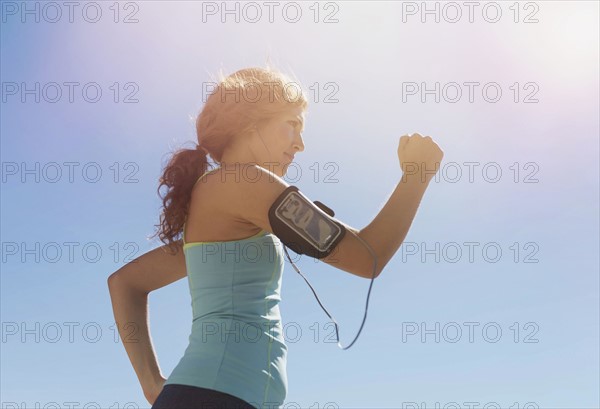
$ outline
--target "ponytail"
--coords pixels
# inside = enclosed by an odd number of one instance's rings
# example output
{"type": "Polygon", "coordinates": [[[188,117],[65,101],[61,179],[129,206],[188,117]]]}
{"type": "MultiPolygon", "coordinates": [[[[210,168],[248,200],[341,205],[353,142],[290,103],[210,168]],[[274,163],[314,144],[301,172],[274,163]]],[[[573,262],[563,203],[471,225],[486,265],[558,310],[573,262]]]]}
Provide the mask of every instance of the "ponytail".
{"type": "Polygon", "coordinates": [[[160,224],[154,226],[160,228],[152,237],[158,236],[160,240],[176,253],[178,248],[177,241],[182,239],[184,223],[189,212],[189,205],[193,186],[201,175],[205,173],[209,167],[207,152],[200,144],[194,149],[181,149],[175,152],[165,168],[162,176],[159,180],[157,191],[163,205],[160,217],[160,224]],[[164,186],[168,187],[163,197],[160,190],[164,186]]]}

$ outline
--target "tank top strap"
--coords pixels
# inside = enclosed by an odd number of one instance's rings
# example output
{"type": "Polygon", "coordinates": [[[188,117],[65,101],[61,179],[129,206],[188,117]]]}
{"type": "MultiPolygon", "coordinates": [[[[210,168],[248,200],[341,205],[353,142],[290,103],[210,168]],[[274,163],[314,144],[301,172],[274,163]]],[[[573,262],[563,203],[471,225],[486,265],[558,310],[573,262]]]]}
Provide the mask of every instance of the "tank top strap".
{"type": "MultiPolygon", "coordinates": [[[[195,186],[203,177],[209,173],[219,169],[218,166],[217,168],[211,169],[205,172],[200,176],[198,178],[192,187],[192,191],[195,186]]],[[[184,221],[182,237],[183,241],[183,245],[187,244],[186,243],[185,238],[185,229],[187,218],[187,216],[186,216],[184,221]]]]}

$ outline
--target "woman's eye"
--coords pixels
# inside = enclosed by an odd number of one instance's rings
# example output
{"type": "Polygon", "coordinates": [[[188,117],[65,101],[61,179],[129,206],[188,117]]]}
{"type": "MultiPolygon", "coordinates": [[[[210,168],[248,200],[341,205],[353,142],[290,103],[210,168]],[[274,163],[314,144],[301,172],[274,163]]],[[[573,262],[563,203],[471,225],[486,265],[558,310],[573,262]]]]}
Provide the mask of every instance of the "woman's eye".
{"type": "Polygon", "coordinates": [[[297,125],[297,121],[287,121],[291,124],[292,124],[293,127],[296,127],[297,125]]]}

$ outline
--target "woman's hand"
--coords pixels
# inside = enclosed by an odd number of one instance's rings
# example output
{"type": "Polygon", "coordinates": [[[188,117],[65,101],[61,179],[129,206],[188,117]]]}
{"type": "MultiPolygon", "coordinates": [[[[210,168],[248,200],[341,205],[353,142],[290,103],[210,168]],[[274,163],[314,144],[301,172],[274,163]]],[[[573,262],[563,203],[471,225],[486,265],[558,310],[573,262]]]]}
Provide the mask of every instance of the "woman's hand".
{"type": "Polygon", "coordinates": [[[438,171],[443,157],[443,152],[435,142],[428,136],[424,137],[415,132],[412,136],[404,135],[400,137],[397,153],[403,174],[403,180],[406,176],[417,175],[422,182],[429,182],[438,171]]]}
{"type": "Polygon", "coordinates": [[[164,384],[167,380],[160,374],[159,379],[143,387],[144,395],[150,404],[153,405],[163,388],[164,384]]]}

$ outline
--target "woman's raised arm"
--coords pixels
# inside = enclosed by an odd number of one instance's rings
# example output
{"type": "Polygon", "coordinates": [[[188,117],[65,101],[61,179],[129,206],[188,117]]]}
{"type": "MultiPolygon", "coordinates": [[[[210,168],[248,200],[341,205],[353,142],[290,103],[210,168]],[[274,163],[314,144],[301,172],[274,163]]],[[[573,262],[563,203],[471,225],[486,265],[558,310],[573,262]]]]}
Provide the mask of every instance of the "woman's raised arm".
{"type": "MultiPolygon", "coordinates": [[[[405,135],[400,138],[397,152],[403,176],[388,201],[369,225],[359,230],[338,219],[350,233],[345,235],[332,252],[320,260],[341,270],[360,277],[370,279],[378,276],[399,248],[407,234],[429,183],[438,170],[444,153],[429,136],[423,137],[417,133],[411,136],[405,135]],[[370,252],[356,236],[368,243],[377,257],[377,270],[373,272],[374,261],[370,252]]],[[[245,167],[243,177],[234,171],[229,174],[221,173],[225,195],[224,203],[229,204],[224,209],[234,218],[248,221],[273,234],[269,216],[269,210],[274,202],[289,185],[285,180],[258,166],[245,167]]]]}
{"type": "MultiPolygon", "coordinates": [[[[439,169],[444,153],[430,136],[423,137],[417,133],[411,136],[403,135],[400,139],[397,151],[401,169],[403,173],[401,180],[384,206],[369,225],[360,230],[359,236],[370,244],[376,253],[378,260],[378,270],[375,275],[378,276],[400,247],[408,233],[421,201],[430,182],[439,169]]],[[[351,237],[351,244],[347,244],[345,248],[341,246],[340,252],[344,251],[348,254],[364,251],[360,249],[358,241],[351,237]]],[[[370,278],[370,273],[366,278],[370,278]]]]}

